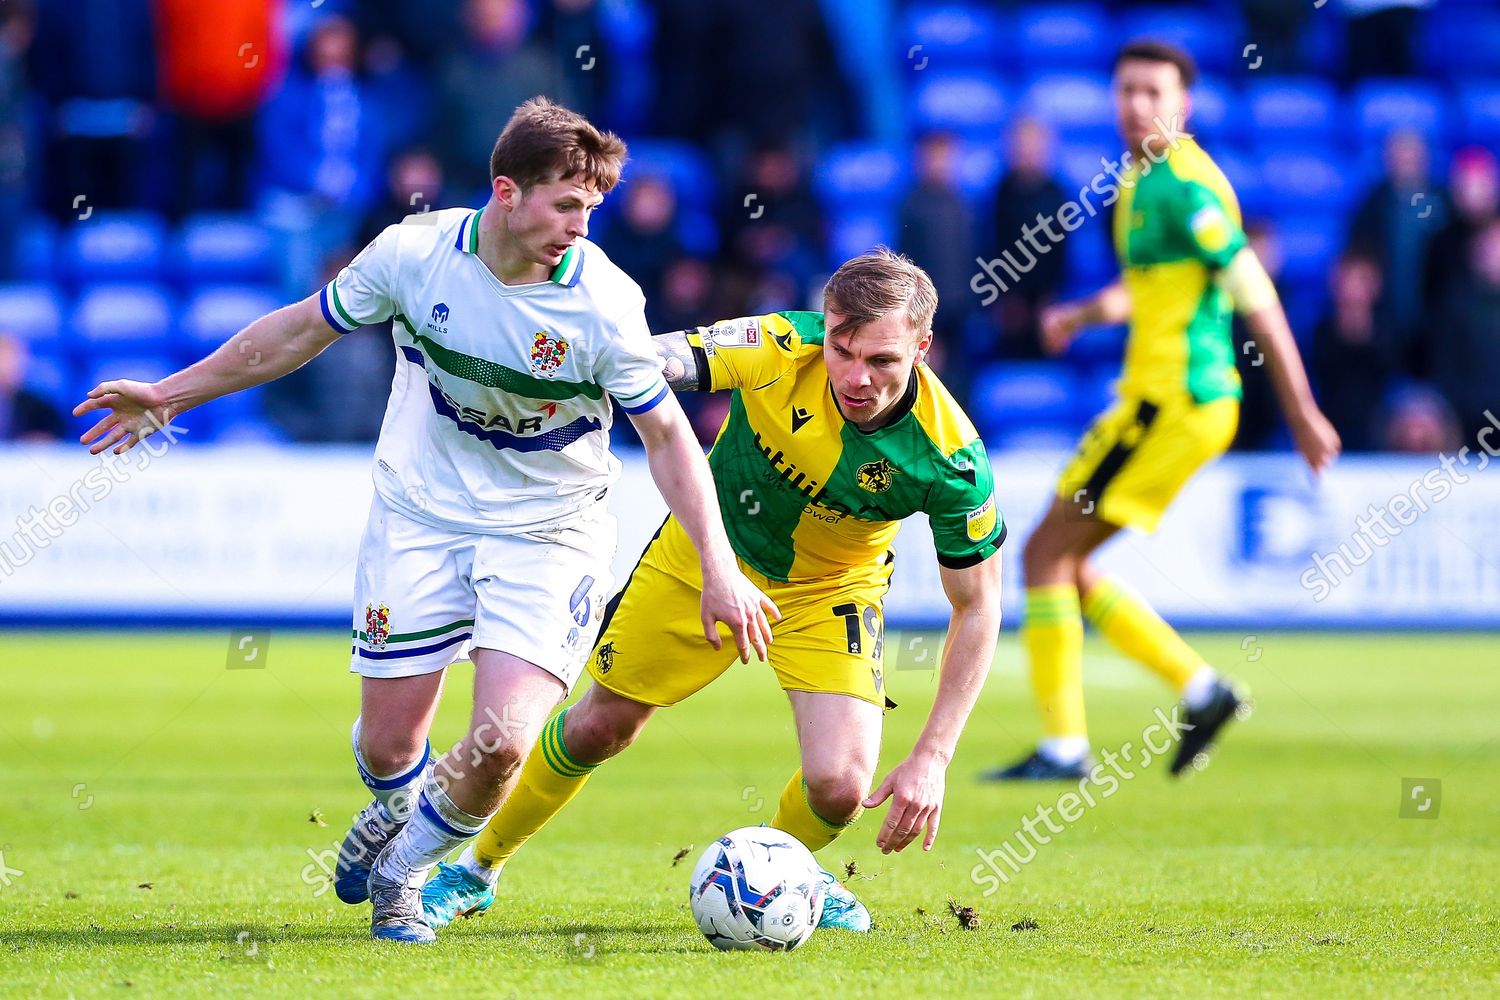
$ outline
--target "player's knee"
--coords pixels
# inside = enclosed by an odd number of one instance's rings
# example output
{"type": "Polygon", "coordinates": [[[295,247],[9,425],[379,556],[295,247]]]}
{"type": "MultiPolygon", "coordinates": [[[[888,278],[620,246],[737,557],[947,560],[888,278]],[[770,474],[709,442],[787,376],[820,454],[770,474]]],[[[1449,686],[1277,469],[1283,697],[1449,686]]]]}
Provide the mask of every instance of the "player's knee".
{"type": "Polygon", "coordinates": [[[369,771],[376,776],[388,776],[405,773],[423,757],[427,748],[425,739],[417,734],[402,732],[374,732],[365,727],[360,733],[360,752],[369,771]]]}
{"type": "Polygon", "coordinates": [[[520,767],[529,748],[516,738],[483,739],[477,733],[472,741],[469,763],[488,781],[498,784],[508,780],[520,767]]]}
{"type": "Polygon", "coordinates": [[[583,764],[597,764],[617,754],[633,743],[643,729],[650,714],[624,711],[590,710],[581,704],[569,712],[564,729],[564,744],[571,757],[583,764]]]}
{"type": "Polygon", "coordinates": [[[1023,550],[1022,559],[1024,578],[1029,586],[1059,576],[1070,577],[1073,571],[1066,553],[1045,530],[1039,529],[1028,538],[1023,550]]]}
{"type": "Polygon", "coordinates": [[[827,774],[804,774],[808,801],[815,813],[827,822],[841,824],[850,822],[858,816],[864,799],[868,793],[868,779],[861,774],[846,771],[827,774]]]}

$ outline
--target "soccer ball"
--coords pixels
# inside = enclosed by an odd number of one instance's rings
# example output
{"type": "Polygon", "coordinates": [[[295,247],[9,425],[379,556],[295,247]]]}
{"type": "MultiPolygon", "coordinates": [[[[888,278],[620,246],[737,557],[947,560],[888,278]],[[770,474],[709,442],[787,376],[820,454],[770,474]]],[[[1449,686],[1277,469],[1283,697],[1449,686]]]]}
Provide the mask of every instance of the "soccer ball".
{"type": "Polygon", "coordinates": [[[692,912],[701,932],[720,950],[755,950],[790,951],[805,942],[819,923],[824,903],[824,886],[821,871],[809,850],[793,836],[774,828],[757,826],[731,831],[705,849],[692,874],[689,893],[692,912]]]}

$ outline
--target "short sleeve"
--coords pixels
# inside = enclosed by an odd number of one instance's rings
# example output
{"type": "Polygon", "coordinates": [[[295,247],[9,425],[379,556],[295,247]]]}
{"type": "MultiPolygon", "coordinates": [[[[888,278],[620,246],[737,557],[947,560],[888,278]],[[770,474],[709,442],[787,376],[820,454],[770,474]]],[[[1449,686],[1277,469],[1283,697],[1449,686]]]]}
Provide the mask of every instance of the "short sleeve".
{"type": "Polygon", "coordinates": [[[1246,237],[1240,225],[1216,193],[1202,183],[1190,182],[1185,185],[1180,203],[1181,216],[1175,221],[1180,225],[1194,256],[1212,269],[1223,268],[1246,244],[1246,237]]]}
{"type": "Polygon", "coordinates": [[[627,413],[637,415],[647,412],[661,403],[671,393],[662,372],[662,360],[652,344],[642,300],[615,321],[615,334],[596,360],[595,376],[600,386],[612,396],[627,413]]]}
{"type": "Polygon", "coordinates": [[[388,320],[396,312],[394,290],[397,267],[398,226],[389,226],[346,265],[320,292],[320,302],[323,314],[331,326],[342,334],[352,332],[361,326],[388,320]]]}
{"type": "Polygon", "coordinates": [[[727,320],[689,332],[688,341],[693,348],[702,350],[702,360],[706,361],[711,391],[735,388],[756,389],[769,385],[791,368],[793,359],[802,346],[802,339],[796,327],[781,313],[727,320]]]}
{"type": "Polygon", "coordinates": [[[976,440],[948,457],[938,481],[930,494],[927,507],[938,563],[948,569],[961,569],[978,564],[999,550],[1007,534],[1007,528],[995,500],[993,475],[982,442],[976,440]]]}

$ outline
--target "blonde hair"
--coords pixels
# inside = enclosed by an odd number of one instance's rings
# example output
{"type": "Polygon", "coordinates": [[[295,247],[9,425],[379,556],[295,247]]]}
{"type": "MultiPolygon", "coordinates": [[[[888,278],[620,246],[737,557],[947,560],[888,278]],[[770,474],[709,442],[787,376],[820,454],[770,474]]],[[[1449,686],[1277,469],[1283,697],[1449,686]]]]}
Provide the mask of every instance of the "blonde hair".
{"type": "Polygon", "coordinates": [[[509,177],[525,192],[537,184],[552,180],[578,177],[601,194],[609,192],[618,182],[627,156],[626,144],[614,133],[601,131],[581,115],[544,97],[535,97],[518,107],[499,136],[492,152],[490,163],[491,178],[509,177]]]}
{"type": "Polygon", "coordinates": [[[909,328],[920,336],[930,331],[938,302],[936,290],[928,274],[908,258],[882,246],[851,259],[840,266],[828,280],[824,288],[824,310],[838,312],[843,318],[839,325],[829,330],[829,334],[854,333],[867,324],[899,310],[903,311],[909,328]]]}

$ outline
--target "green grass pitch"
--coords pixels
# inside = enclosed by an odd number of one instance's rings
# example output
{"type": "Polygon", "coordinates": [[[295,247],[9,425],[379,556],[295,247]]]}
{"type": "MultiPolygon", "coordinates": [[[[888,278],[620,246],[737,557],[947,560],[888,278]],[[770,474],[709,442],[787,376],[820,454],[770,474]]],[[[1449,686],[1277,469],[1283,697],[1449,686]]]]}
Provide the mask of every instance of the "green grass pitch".
{"type": "MultiPolygon", "coordinates": [[[[998,787],[976,783],[975,772],[1025,751],[1036,731],[1017,644],[1009,633],[952,769],[938,847],[883,858],[872,844],[880,818],[870,813],[820,858],[831,868],[858,862],[853,886],[876,916],[869,936],[821,932],[794,954],[718,954],[699,936],[686,907],[686,882],[696,853],[723,831],[768,819],[796,757],[789,712],[767,669],[738,666],[702,695],[658,717],[637,746],[599,771],[579,799],[515,859],[489,917],[461,922],[424,951],[369,942],[366,911],[319,892],[309,853],[333,847],[363,800],[347,747],[358,684],[345,670],[348,642],[333,633],[273,631],[262,669],[227,669],[225,633],[6,633],[0,722],[0,996],[208,996],[639,997],[760,996],[1500,996],[1500,781],[1500,683],[1493,635],[1209,634],[1193,637],[1205,654],[1253,688],[1255,717],[1233,727],[1210,768],[1174,783],[1159,761],[1081,817],[988,899],[970,878],[977,850],[997,847],[1039,801],[1054,802],[1066,786],[998,787]],[[1401,818],[1405,777],[1442,792],[1419,818],[1401,818]],[[965,930],[946,907],[949,899],[978,908],[979,927],[965,930]]],[[[1093,742],[1111,748],[1138,737],[1167,695],[1154,679],[1091,643],[1086,667],[1093,742]]],[[[902,758],[925,717],[936,679],[929,669],[888,669],[888,690],[901,707],[888,715],[883,768],[902,758]]],[[[433,742],[452,742],[467,712],[469,667],[455,667],[433,742]]],[[[891,636],[914,666],[924,637],[891,636]]]]}

